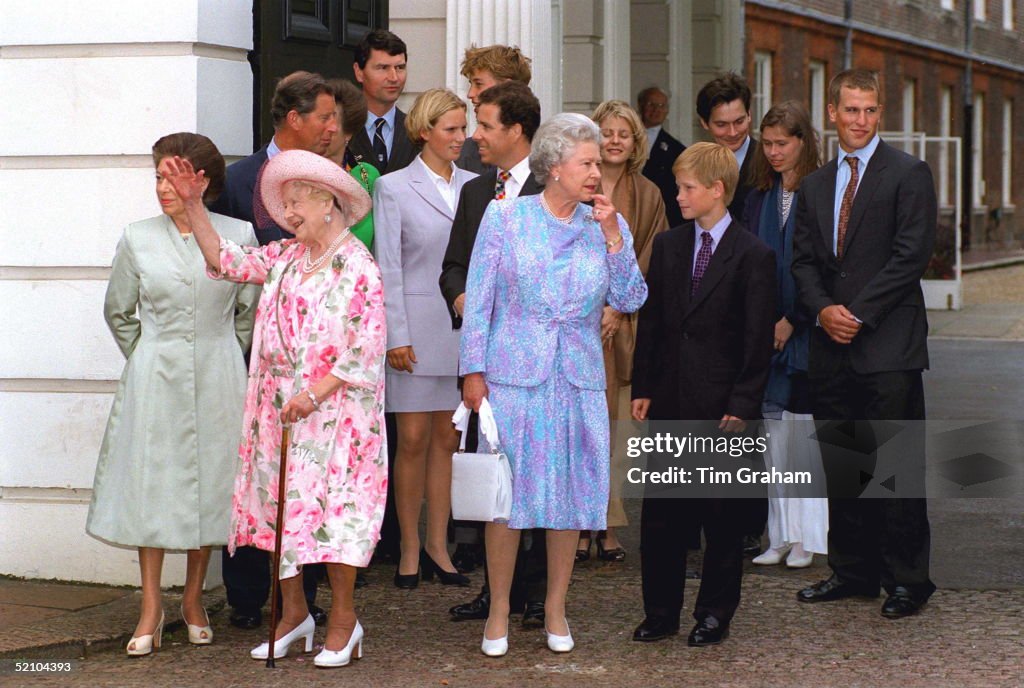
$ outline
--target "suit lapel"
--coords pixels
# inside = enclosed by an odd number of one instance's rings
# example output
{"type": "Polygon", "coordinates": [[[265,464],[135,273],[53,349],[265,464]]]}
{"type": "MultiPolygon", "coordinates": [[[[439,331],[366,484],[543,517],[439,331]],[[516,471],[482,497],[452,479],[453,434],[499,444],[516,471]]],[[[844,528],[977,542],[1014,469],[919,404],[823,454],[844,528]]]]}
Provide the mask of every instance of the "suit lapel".
{"type": "Polygon", "coordinates": [[[880,141],[868,165],[863,178],[860,182],[855,195],[845,236],[844,249],[844,256],[853,239],[876,190],[884,179],[888,156],[887,146],[884,142],[880,141]]]}
{"type": "Polygon", "coordinates": [[[676,274],[680,276],[678,296],[681,312],[685,314],[689,309],[693,267],[693,254],[696,230],[694,222],[690,222],[682,227],[682,235],[676,245],[676,254],[677,266],[676,274]]]}
{"type": "MultiPolygon", "coordinates": [[[[454,214],[442,197],[434,182],[423,165],[417,163],[415,159],[407,168],[411,188],[427,203],[441,213],[450,220],[454,218],[454,214]]],[[[453,171],[453,175],[458,173],[453,171]]]]}
{"type": "Polygon", "coordinates": [[[409,139],[404,125],[405,115],[402,111],[396,109],[394,132],[393,133],[391,151],[388,160],[387,171],[391,172],[405,167],[413,156],[412,142],[409,139]]]}
{"type": "MultiPolygon", "coordinates": [[[[731,222],[714,252],[702,278],[697,292],[689,304],[684,316],[688,315],[707,298],[728,271],[733,254],[734,246],[738,230],[736,223],[731,222]]],[[[694,241],[691,237],[691,250],[694,241]]],[[[691,268],[691,281],[692,279],[692,266],[691,268]]]]}
{"type": "MultiPolygon", "coordinates": [[[[539,194],[544,189],[543,185],[539,184],[534,176],[531,171],[531,173],[524,183],[519,195],[522,196],[526,196],[539,194]]],[[[497,174],[495,171],[494,176],[495,182],[497,178],[497,174]]]]}
{"type": "Polygon", "coordinates": [[[357,159],[357,161],[366,162],[377,168],[379,172],[384,172],[377,165],[376,157],[373,153],[372,149],[372,145],[364,128],[360,128],[349,142],[349,148],[352,153],[357,159]]]}

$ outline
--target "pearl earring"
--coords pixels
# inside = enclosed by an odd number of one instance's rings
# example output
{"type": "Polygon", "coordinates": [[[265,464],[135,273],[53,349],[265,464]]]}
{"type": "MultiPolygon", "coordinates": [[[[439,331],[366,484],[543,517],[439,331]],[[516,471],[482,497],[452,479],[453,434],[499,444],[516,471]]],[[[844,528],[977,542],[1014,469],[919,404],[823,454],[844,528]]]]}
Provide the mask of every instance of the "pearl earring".
{"type": "Polygon", "coordinates": [[[330,224],[332,220],[332,218],[331,214],[326,214],[324,217],[324,221],[326,224],[330,224]]]}
{"type": "Polygon", "coordinates": [[[558,182],[560,178],[559,176],[555,176],[554,179],[555,182],[558,182]]]}

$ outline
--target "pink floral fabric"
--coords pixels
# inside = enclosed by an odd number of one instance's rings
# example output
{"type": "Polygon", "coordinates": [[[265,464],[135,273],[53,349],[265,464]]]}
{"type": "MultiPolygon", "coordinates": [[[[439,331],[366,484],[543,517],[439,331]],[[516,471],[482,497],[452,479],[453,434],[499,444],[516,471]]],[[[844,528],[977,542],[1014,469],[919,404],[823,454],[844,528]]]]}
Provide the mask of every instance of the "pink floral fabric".
{"type": "Polygon", "coordinates": [[[279,416],[281,407],[298,392],[312,386],[330,372],[346,383],[315,412],[291,427],[280,578],[295,576],[303,564],[324,562],[366,567],[378,540],[387,490],[387,452],[383,418],[386,327],[380,271],[363,244],[350,238],[341,245],[330,266],[302,282],[299,268],[305,248],[293,240],[252,247],[221,241],[221,273],[210,276],[265,285],[256,315],[238,471],[234,491],[229,551],[245,545],[272,551],[274,544],[282,429],[279,416]]]}

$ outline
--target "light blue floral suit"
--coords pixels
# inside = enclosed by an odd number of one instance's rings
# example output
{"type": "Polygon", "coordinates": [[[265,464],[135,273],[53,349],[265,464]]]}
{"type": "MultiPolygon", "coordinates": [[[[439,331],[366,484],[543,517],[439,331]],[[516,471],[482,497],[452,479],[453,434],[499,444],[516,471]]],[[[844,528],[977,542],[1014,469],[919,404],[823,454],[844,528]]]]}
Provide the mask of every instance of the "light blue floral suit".
{"type": "Polygon", "coordinates": [[[636,312],[646,299],[647,288],[637,264],[628,227],[619,215],[623,244],[619,252],[608,255],[602,232],[586,206],[579,206],[570,224],[557,222],[541,207],[538,195],[491,203],[483,218],[472,255],[467,284],[460,353],[460,374],[484,373],[503,448],[514,470],[513,501],[510,528],[604,529],[609,483],[609,424],[604,391],[606,384],[600,336],[601,309],[607,303],[621,312],[636,312]]]}

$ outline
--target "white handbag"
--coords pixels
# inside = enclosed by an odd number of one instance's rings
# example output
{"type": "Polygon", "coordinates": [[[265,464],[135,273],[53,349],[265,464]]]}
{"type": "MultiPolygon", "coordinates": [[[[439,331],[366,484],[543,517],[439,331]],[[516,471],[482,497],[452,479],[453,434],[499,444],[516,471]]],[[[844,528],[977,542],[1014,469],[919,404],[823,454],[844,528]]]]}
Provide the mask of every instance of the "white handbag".
{"type": "Polygon", "coordinates": [[[460,404],[452,419],[461,436],[459,449],[452,458],[451,506],[453,519],[489,522],[506,522],[510,516],[512,503],[512,473],[508,459],[499,449],[497,428],[492,409],[486,398],[482,401],[479,413],[480,428],[491,449],[490,453],[466,453],[465,447],[470,411],[464,404],[460,404]]]}

